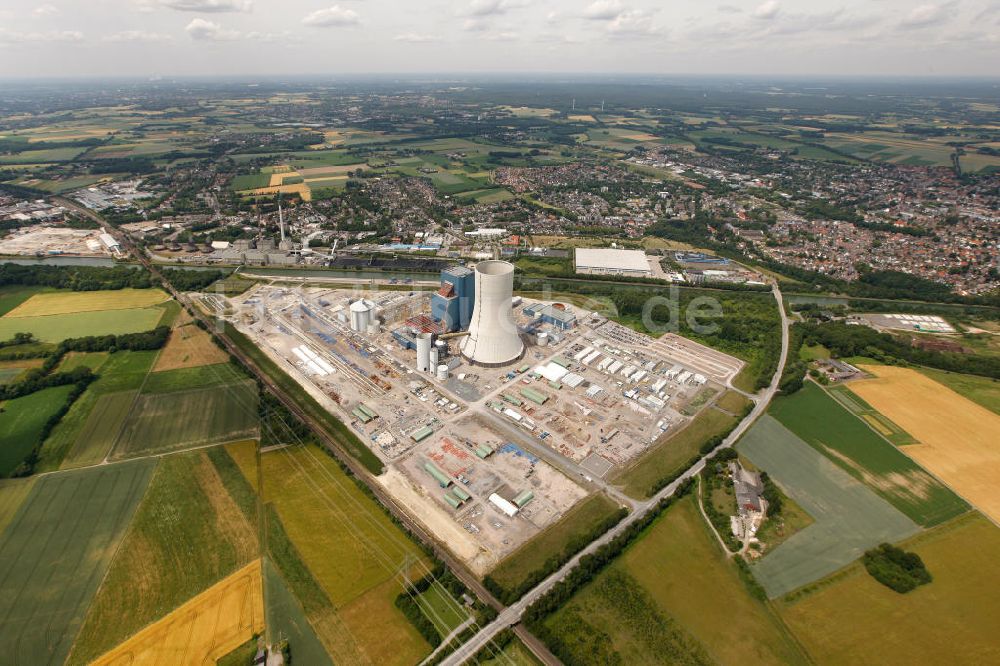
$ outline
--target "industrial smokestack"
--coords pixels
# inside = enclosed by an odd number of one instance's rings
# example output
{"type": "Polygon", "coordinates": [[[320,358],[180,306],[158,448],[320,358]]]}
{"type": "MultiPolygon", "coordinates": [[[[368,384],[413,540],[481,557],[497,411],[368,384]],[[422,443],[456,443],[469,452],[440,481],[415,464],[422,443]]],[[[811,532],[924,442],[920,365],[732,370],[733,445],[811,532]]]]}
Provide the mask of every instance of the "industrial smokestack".
{"type": "Polygon", "coordinates": [[[283,214],[280,201],[278,206],[279,210],[279,220],[280,240],[283,241],[285,240],[285,231],[283,219],[283,214]]]}
{"type": "Polygon", "coordinates": [[[475,267],[475,301],[468,334],[461,343],[461,355],[474,364],[488,366],[502,366],[519,359],[523,354],[524,346],[518,334],[514,320],[511,299],[512,299],[514,267],[510,262],[495,260],[480,261],[475,267]]]}

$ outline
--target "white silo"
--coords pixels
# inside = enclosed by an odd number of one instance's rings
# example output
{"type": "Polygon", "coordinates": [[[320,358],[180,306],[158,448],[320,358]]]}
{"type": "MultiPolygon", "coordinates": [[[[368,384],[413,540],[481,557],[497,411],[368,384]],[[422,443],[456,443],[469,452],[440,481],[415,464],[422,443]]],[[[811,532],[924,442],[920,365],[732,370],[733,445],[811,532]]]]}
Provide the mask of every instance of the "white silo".
{"type": "Polygon", "coordinates": [[[349,310],[350,316],[351,329],[358,332],[367,332],[369,326],[374,315],[375,306],[373,302],[362,298],[350,304],[349,310]]]}
{"type": "Polygon", "coordinates": [[[446,381],[449,377],[449,368],[447,364],[442,364],[437,366],[437,370],[436,374],[438,381],[446,381]]]}
{"type": "Polygon", "coordinates": [[[549,342],[549,337],[548,333],[544,332],[539,332],[536,337],[536,341],[538,346],[547,346],[549,342]]]}
{"type": "Polygon", "coordinates": [[[502,366],[519,359],[523,354],[524,346],[518,334],[513,315],[512,301],[514,266],[509,262],[497,260],[480,261],[475,267],[475,302],[468,334],[461,342],[461,354],[474,364],[485,366],[502,366]]]}
{"type": "Polygon", "coordinates": [[[431,348],[429,358],[430,368],[435,368],[439,365],[440,355],[439,348],[435,346],[431,348]]]}
{"type": "Polygon", "coordinates": [[[432,341],[432,335],[429,333],[419,333],[416,337],[416,352],[417,356],[416,365],[417,370],[421,372],[427,372],[431,371],[430,356],[432,341]]]}

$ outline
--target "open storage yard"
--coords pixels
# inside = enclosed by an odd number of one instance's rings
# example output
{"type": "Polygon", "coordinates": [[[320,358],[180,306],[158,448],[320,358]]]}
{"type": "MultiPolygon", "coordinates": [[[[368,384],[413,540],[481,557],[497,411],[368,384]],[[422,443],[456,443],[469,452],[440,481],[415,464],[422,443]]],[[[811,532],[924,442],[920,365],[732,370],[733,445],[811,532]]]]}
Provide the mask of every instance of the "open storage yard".
{"type": "MultiPolygon", "coordinates": [[[[346,423],[389,468],[378,480],[395,499],[477,573],[483,574],[531,538],[557,521],[588,493],[578,480],[594,480],[632,462],[667,433],[679,431],[701,412],[717,414],[726,425],[737,420],[735,415],[710,407],[744,362],[674,336],[655,339],[573,306],[515,297],[511,311],[527,348],[523,356],[502,369],[473,365],[458,353],[457,341],[441,338],[435,346],[435,372],[416,372],[417,355],[407,338],[409,327],[432,327],[427,292],[373,292],[260,285],[230,300],[215,294],[238,328],[324,407],[346,423]],[[378,315],[378,324],[358,331],[349,324],[349,305],[360,296],[378,315]]],[[[700,441],[682,451],[684,461],[698,448],[700,441]]]]}
{"type": "Polygon", "coordinates": [[[919,443],[906,446],[902,450],[993,520],[1000,521],[1000,495],[996,492],[1000,479],[1000,416],[973,402],[915,370],[890,366],[862,366],[877,377],[850,383],[851,390],[913,435],[919,443]]]}
{"type": "Polygon", "coordinates": [[[920,527],[910,519],[800,439],[771,416],[764,415],[740,441],[736,449],[758,468],[766,471],[777,484],[816,521],[811,525],[793,535],[753,565],[754,574],[773,599],[831,573],[855,560],[867,549],[886,541],[894,542],[916,533],[920,527]]]}
{"type": "Polygon", "coordinates": [[[61,664],[65,660],[96,590],[148,484],[155,462],[145,460],[42,477],[38,480],[0,540],[0,637],[7,646],[9,660],[13,663],[36,664],[61,664]]]}

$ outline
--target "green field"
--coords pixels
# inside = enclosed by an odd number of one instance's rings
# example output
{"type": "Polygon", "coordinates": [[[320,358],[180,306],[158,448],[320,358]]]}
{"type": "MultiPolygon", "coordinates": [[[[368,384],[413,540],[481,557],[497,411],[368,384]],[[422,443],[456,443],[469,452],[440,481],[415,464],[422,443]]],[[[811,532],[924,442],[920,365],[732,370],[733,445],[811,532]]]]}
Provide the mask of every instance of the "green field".
{"type": "Polygon", "coordinates": [[[230,363],[220,363],[208,365],[154,372],[149,375],[143,387],[143,393],[164,393],[229,384],[244,379],[246,375],[242,373],[236,366],[230,363]]]}
{"type": "Polygon", "coordinates": [[[796,435],[919,524],[926,527],[941,523],[967,510],[969,506],[949,490],[819,387],[810,381],[799,392],[777,399],[771,407],[770,414],[796,435]]]}
{"type": "Polygon", "coordinates": [[[113,460],[143,455],[159,454],[199,445],[256,437],[258,428],[256,383],[249,381],[222,386],[157,394],[143,394],[137,400],[112,453],[113,460]]]}
{"type": "Polygon", "coordinates": [[[737,450],[759,469],[766,471],[782,490],[804,509],[816,522],[792,536],[753,565],[754,574],[773,599],[831,573],[857,559],[865,550],[885,541],[894,542],[916,533],[920,526],[807,444],[768,414],[759,419],[738,443],[737,450]]]}
{"type": "Polygon", "coordinates": [[[56,370],[60,372],[70,371],[80,367],[89,367],[93,372],[97,373],[100,368],[109,356],[109,352],[69,352],[63,357],[56,370]]]}
{"type": "Polygon", "coordinates": [[[67,385],[44,389],[13,400],[4,402],[0,414],[0,477],[9,476],[29,456],[36,445],[46,423],[65,403],[73,387],[67,385]]]}
{"type": "Polygon", "coordinates": [[[489,573],[489,577],[504,590],[518,590],[532,574],[543,569],[550,558],[559,557],[574,540],[591,535],[599,524],[615,515],[619,508],[618,504],[602,493],[597,493],[579,503],[557,522],[547,528],[508,556],[495,568],[489,573]]]}
{"type": "Polygon", "coordinates": [[[624,491],[632,497],[645,498],[650,496],[655,485],[659,480],[680,471],[698,452],[700,447],[712,437],[726,432],[738,423],[738,418],[710,406],[699,414],[681,429],[671,434],[663,441],[653,446],[646,452],[631,466],[613,478],[615,485],[624,486],[624,491]]]}
{"type": "Polygon", "coordinates": [[[263,563],[263,572],[266,604],[265,613],[268,634],[272,641],[278,636],[285,636],[293,648],[295,663],[299,663],[318,666],[333,666],[333,663],[309,622],[301,605],[269,558],[265,557],[263,563]]]}
{"type": "Polygon", "coordinates": [[[163,314],[163,307],[148,307],[127,309],[98,311],[27,317],[0,317],[0,339],[10,339],[16,332],[31,332],[37,339],[47,342],[58,342],[68,337],[79,337],[140,332],[155,329],[163,314]]]}
{"type": "Polygon", "coordinates": [[[900,546],[919,555],[933,576],[933,582],[907,594],[900,595],[874,580],[859,563],[779,602],[778,607],[784,620],[819,664],[872,664],[908,666],[912,664],[1000,664],[1000,642],[997,638],[997,619],[1000,615],[1000,597],[996,594],[1000,581],[1000,530],[978,513],[971,513],[903,542],[900,546]]]}
{"type": "Polygon", "coordinates": [[[41,477],[0,539],[0,638],[7,647],[6,662],[37,665],[63,663],[82,624],[87,609],[144,493],[155,466],[155,461],[144,460],[41,477]]]}
{"type": "MultiPolygon", "coordinates": [[[[48,288],[36,286],[6,285],[0,287],[0,318],[36,294],[46,292],[48,288]]],[[[0,336],[0,340],[4,340],[9,339],[9,337],[0,336]]]]}
{"type": "Polygon", "coordinates": [[[100,463],[110,452],[123,427],[137,396],[136,391],[125,391],[114,393],[96,395],[95,401],[85,421],[77,432],[71,446],[63,459],[62,467],[69,468],[100,463]]]}
{"type": "Polygon", "coordinates": [[[24,368],[18,367],[5,367],[0,369],[0,384],[9,384],[15,380],[24,372],[24,368]]]}
{"type": "Polygon", "coordinates": [[[866,423],[870,428],[893,444],[899,446],[915,443],[915,439],[892,421],[876,410],[858,395],[849,389],[848,385],[840,384],[826,389],[827,395],[856,417],[866,423]]]}
{"type": "Polygon", "coordinates": [[[21,477],[23,478],[6,479],[0,480],[0,535],[2,535],[7,526],[13,519],[24,500],[30,492],[37,477],[21,477]]]}
{"type": "Polygon", "coordinates": [[[915,369],[972,401],[1000,415],[1000,381],[989,378],[955,373],[923,367],[916,367],[915,369]]]}
{"type": "Polygon", "coordinates": [[[542,666],[542,663],[518,637],[515,636],[502,647],[498,652],[494,649],[487,650],[488,657],[474,662],[478,666],[542,666]]]}
{"type": "Polygon", "coordinates": [[[313,445],[272,451],[263,455],[264,494],[282,528],[283,536],[272,533],[272,520],[268,524],[268,547],[275,549],[274,535],[288,543],[285,549],[295,555],[285,558],[291,564],[279,568],[296,592],[314,628],[329,653],[346,662],[361,660],[399,664],[419,662],[431,649],[393,603],[402,589],[401,568],[408,568],[411,581],[426,574],[426,561],[418,546],[387,517],[383,510],[354,483],[330,457],[313,445]]]}
{"type": "Polygon", "coordinates": [[[671,507],[617,559],[543,622],[561,645],[549,645],[566,664],[732,664],[759,663],[772,664],[803,663],[803,657],[767,604],[751,597],[733,562],[725,557],[700,514],[692,496],[671,507]]]}
{"type": "Polygon", "coordinates": [[[425,615],[434,625],[441,637],[444,638],[469,618],[469,614],[464,608],[457,604],[448,591],[440,585],[432,585],[425,591],[416,596],[416,601],[425,615]]]}
{"type": "Polygon", "coordinates": [[[121,427],[123,419],[131,403],[129,396],[134,396],[156,359],[157,351],[120,351],[110,355],[101,367],[99,376],[73,405],[45,441],[41,451],[37,472],[51,471],[62,466],[73,467],[100,462],[108,452],[121,427]],[[102,399],[107,394],[119,394],[118,398],[102,399]],[[100,404],[101,410],[97,415],[92,414],[100,404]]]}
{"type": "MultiPolygon", "coordinates": [[[[72,652],[70,663],[83,664],[112,648],[146,625],[159,619],[183,603],[248,563],[257,556],[257,528],[227,491],[218,468],[203,451],[165,457],[158,466],[132,523],[91,606],[72,652]]],[[[241,483],[246,484],[237,468],[232,468],[241,483]]],[[[226,457],[226,451],[219,446],[217,452],[226,457]]]]}

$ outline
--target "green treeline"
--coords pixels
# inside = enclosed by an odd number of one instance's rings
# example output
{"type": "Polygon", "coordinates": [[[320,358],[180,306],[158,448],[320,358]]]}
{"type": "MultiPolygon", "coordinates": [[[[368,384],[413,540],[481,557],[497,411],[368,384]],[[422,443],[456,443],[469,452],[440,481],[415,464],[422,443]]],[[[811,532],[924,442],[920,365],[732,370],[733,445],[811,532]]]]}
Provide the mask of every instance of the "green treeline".
{"type": "Polygon", "coordinates": [[[153,286],[149,273],[136,267],[124,266],[105,267],[87,266],[61,266],[42,264],[25,265],[9,263],[0,264],[0,286],[11,285],[41,286],[78,291],[120,290],[126,288],[145,289],[153,286]]]}
{"type": "Polygon", "coordinates": [[[926,350],[913,346],[906,340],[891,334],[879,332],[866,326],[850,326],[842,322],[831,322],[822,324],[802,323],[793,325],[793,332],[801,331],[801,343],[811,346],[820,344],[828,348],[837,357],[865,356],[884,362],[901,361],[954,372],[1000,379],[1000,358],[988,356],[926,350]]]}
{"type": "Polygon", "coordinates": [[[921,558],[915,553],[905,551],[888,543],[883,543],[876,548],[866,551],[862,559],[864,566],[871,576],[884,585],[901,594],[911,591],[917,587],[931,582],[932,577],[926,568],[921,558]]]}
{"type": "Polygon", "coordinates": [[[227,275],[227,271],[215,270],[188,270],[167,268],[160,271],[164,278],[176,289],[180,291],[199,291],[211,284],[223,278],[227,275]]]}
{"type": "MultiPolygon", "coordinates": [[[[61,408],[51,416],[44,426],[29,455],[13,472],[13,476],[28,476],[34,471],[42,444],[72,405],[97,377],[89,367],[83,366],[64,372],[54,371],[66,354],[72,351],[83,352],[107,351],[113,353],[119,350],[150,350],[162,348],[166,343],[170,331],[169,327],[162,326],[150,331],[118,335],[90,336],[63,340],[53,350],[44,353],[45,360],[40,367],[29,370],[22,379],[15,383],[0,386],[0,400],[10,400],[56,386],[74,385],[61,408]]],[[[34,345],[34,340],[30,334],[18,333],[0,346],[17,350],[17,346],[34,345]]]]}

